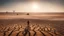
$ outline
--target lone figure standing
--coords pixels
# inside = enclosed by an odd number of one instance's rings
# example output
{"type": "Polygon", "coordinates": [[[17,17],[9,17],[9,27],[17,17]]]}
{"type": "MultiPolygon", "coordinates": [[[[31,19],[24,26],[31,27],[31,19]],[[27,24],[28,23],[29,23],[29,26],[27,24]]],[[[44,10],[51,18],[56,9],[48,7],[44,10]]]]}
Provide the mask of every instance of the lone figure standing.
{"type": "Polygon", "coordinates": [[[26,36],[28,33],[29,35],[27,36],[30,36],[30,30],[29,21],[27,21],[27,26],[24,30],[23,35],[26,36]]]}

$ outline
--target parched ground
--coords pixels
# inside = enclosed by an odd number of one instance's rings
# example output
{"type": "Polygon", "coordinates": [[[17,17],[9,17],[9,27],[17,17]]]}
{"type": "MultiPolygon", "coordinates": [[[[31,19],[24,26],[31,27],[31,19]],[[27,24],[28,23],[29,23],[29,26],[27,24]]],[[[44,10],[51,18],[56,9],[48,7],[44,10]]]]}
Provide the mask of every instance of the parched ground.
{"type": "Polygon", "coordinates": [[[43,20],[31,19],[3,19],[1,20],[0,21],[0,35],[2,36],[64,36],[64,23],[63,25],[64,21],[55,21],[43,20]],[[25,33],[26,31],[25,30],[27,27],[27,21],[29,20],[29,27],[30,29],[28,33],[26,35],[25,33]],[[30,32],[30,35],[29,34],[30,32]]]}
{"type": "Polygon", "coordinates": [[[6,13],[0,13],[0,36],[64,36],[64,14],[40,14],[42,13],[38,14],[31,14],[30,12],[30,15],[22,14],[14,13],[10,13],[4,14],[6,13]],[[29,21],[29,25],[27,25],[28,23],[27,22],[29,21]]]}

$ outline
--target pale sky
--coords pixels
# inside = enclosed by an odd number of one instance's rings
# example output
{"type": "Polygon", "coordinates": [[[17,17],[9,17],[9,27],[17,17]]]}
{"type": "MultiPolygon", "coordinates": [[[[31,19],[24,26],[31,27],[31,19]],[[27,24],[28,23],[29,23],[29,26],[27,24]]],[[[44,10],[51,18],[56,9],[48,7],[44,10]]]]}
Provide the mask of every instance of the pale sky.
{"type": "Polygon", "coordinates": [[[32,12],[35,13],[33,12],[37,13],[42,12],[42,13],[55,12],[64,12],[64,2],[63,4],[61,0],[61,2],[57,0],[56,1],[52,0],[54,1],[49,0],[43,1],[44,0],[40,1],[42,0],[38,1],[28,1],[24,0],[26,1],[13,1],[15,2],[11,1],[12,2],[8,1],[7,2],[9,3],[3,3],[2,1],[3,4],[0,3],[0,12],[4,12],[8,11],[9,12],[13,12],[14,9],[16,13],[17,12],[32,12]]]}

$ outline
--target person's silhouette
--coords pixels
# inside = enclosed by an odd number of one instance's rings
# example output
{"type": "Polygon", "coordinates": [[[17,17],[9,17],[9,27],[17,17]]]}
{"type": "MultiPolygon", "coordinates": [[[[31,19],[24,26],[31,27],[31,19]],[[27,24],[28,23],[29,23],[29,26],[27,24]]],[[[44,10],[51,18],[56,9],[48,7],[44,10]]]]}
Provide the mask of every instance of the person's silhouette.
{"type": "Polygon", "coordinates": [[[30,36],[30,30],[29,21],[27,21],[27,26],[24,30],[23,35],[26,36],[28,33],[29,35],[27,36],[30,36]]]}

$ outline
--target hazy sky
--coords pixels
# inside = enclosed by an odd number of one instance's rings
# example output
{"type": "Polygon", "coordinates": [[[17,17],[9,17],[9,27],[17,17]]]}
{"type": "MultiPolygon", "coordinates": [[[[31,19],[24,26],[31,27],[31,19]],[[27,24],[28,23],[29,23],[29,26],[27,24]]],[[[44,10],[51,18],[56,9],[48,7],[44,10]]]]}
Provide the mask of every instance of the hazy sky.
{"type": "Polygon", "coordinates": [[[64,0],[0,0],[0,12],[6,12],[7,11],[12,12],[14,10],[17,12],[44,12],[42,13],[49,12],[64,12],[64,0]]]}

